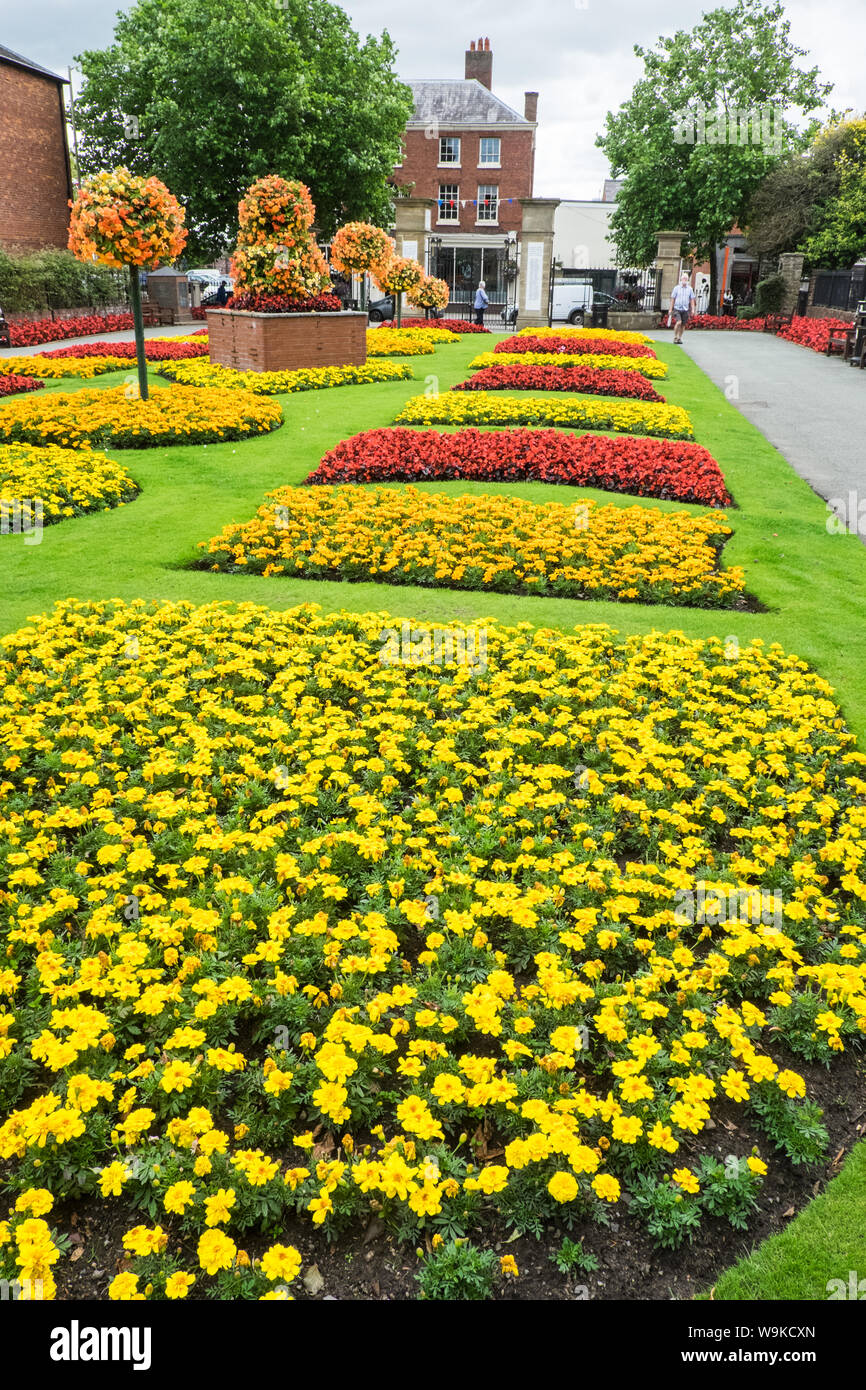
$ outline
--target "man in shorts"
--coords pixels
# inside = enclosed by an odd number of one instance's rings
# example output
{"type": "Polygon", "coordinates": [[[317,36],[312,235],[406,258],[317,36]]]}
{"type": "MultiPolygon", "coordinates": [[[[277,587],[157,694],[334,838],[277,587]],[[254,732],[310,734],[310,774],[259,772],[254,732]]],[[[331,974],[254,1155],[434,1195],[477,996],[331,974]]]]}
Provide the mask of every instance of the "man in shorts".
{"type": "Polygon", "coordinates": [[[672,292],[671,297],[670,317],[674,325],[674,343],[681,343],[684,329],[688,322],[690,314],[696,301],[695,291],[690,283],[688,273],[683,272],[679,283],[672,292]]]}

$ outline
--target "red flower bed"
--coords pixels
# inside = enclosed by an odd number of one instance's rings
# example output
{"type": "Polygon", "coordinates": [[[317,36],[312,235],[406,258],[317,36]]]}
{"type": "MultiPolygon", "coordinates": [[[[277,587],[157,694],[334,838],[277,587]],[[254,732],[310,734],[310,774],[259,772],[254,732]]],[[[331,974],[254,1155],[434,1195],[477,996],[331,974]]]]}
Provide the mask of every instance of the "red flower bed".
{"type": "Polygon", "coordinates": [[[325,455],[317,469],[306,478],[306,484],[364,483],[433,480],[463,480],[520,482],[533,481],[591,487],[636,495],[721,507],[732,504],[719,466],[703,445],[664,439],[575,435],[554,429],[517,428],[488,431],[469,428],[450,433],[397,427],[366,431],[343,441],[325,455]]]}
{"type": "MultiPolygon", "coordinates": [[[[47,358],[84,358],[94,356],[109,356],[133,360],[136,356],[136,347],[134,341],[77,344],[64,348],[49,350],[35,355],[47,358]]],[[[161,341],[145,340],[145,356],[151,360],[173,360],[207,356],[209,347],[205,344],[197,344],[180,342],[176,343],[161,341]]]]}
{"type": "Polygon", "coordinates": [[[249,292],[232,296],[225,307],[234,310],[266,313],[340,312],[343,307],[342,302],[337,294],[325,293],[298,300],[294,300],[283,295],[260,292],[249,292]]]}
{"type": "Polygon", "coordinates": [[[196,306],[191,309],[191,315],[194,320],[205,320],[207,311],[206,307],[202,306],[196,306]]]}
{"type": "Polygon", "coordinates": [[[15,374],[0,374],[0,397],[27,391],[31,391],[44,388],[44,381],[37,379],[15,374]]]}
{"type": "Polygon", "coordinates": [[[795,316],[790,325],[783,328],[778,332],[777,336],[819,352],[826,352],[827,344],[831,333],[846,329],[851,326],[848,321],[835,318],[815,319],[802,316],[795,316]]]}
{"type": "Polygon", "coordinates": [[[664,403],[664,399],[639,372],[581,367],[542,366],[523,363],[489,367],[479,370],[469,379],[452,387],[451,390],[492,390],[503,389],[578,392],[664,403]]]}
{"type": "Polygon", "coordinates": [[[41,343],[102,333],[133,329],[132,313],[89,315],[59,320],[43,319],[26,322],[10,322],[11,346],[29,346],[41,343]]]}
{"type": "MultiPolygon", "coordinates": [[[[762,317],[747,320],[729,316],[720,316],[705,314],[692,316],[686,325],[688,329],[699,329],[729,331],[751,331],[764,332],[766,319],[762,317]]],[[[659,327],[668,327],[666,311],[661,317],[659,327]]]]}
{"type": "Polygon", "coordinates": [[[434,326],[461,334],[489,334],[492,330],[465,320],[449,318],[441,318],[430,322],[434,326]]]}
{"type": "Polygon", "coordinates": [[[573,354],[591,353],[629,357],[656,357],[656,353],[649,345],[601,339],[550,336],[540,337],[516,335],[500,341],[493,348],[493,352],[512,353],[516,352],[549,353],[557,352],[573,354]]]}

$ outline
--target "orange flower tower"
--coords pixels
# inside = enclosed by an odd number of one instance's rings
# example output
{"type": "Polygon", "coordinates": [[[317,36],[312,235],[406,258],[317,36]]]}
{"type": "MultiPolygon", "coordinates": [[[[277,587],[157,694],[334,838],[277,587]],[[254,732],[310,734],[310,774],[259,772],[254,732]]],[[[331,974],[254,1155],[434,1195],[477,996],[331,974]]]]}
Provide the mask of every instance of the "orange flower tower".
{"type": "Polygon", "coordinates": [[[309,189],[300,181],[288,181],[275,174],[258,179],[252,184],[239,204],[239,232],[237,248],[231,263],[236,293],[261,292],[285,296],[291,300],[300,300],[332,289],[328,267],[311,234],[315,211],[309,189]]]}
{"type": "Polygon", "coordinates": [[[139,279],[139,270],[155,269],[162,264],[176,261],[187,241],[184,210],[162,182],[154,177],[146,179],[132,175],[124,166],[111,171],[102,171],[82,184],[72,205],[68,246],[79,260],[86,262],[96,260],[117,268],[128,267],[135,332],[140,397],[147,400],[148,389],[139,279]]]}

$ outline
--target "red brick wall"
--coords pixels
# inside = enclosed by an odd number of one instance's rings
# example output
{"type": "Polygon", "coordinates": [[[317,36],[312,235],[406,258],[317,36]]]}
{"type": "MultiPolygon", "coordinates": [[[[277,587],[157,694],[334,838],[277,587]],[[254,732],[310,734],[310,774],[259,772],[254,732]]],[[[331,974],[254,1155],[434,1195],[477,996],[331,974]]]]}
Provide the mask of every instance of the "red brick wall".
{"type": "Polygon", "coordinates": [[[214,309],[207,312],[210,360],[221,365],[249,371],[274,371],[334,365],[359,365],[366,362],[366,337],[367,315],[363,313],[269,315],[214,309]]]}
{"type": "Polygon", "coordinates": [[[10,249],[31,250],[47,246],[65,247],[67,243],[69,186],[68,165],[59,84],[50,79],[0,61],[0,244],[10,249]]]}
{"type": "Polygon", "coordinates": [[[477,199],[479,184],[499,185],[500,199],[513,198],[513,203],[500,202],[498,223],[487,222],[476,225],[477,209],[469,204],[460,210],[458,222],[438,223],[438,207],[431,209],[431,231],[443,233],[462,232],[502,234],[521,230],[522,212],[518,199],[532,197],[534,155],[532,130],[497,130],[493,123],[487,131],[440,128],[436,138],[428,138],[422,129],[408,129],[404,135],[404,163],[395,170],[394,181],[402,185],[413,183],[412,197],[438,199],[439,184],[454,183],[459,185],[460,200],[477,199]],[[461,141],[461,168],[438,167],[439,136],[458,136],[461,141]],[[480,141],[484,135],[500,137],[500,169],[478,165],[480,141]]]}

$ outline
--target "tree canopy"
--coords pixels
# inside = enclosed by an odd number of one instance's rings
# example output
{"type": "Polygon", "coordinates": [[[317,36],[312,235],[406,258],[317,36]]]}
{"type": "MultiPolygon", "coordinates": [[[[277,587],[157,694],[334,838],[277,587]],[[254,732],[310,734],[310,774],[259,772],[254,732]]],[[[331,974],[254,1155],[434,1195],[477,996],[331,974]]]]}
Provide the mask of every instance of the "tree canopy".
{"type": "Polygon", "coordinates": [[[785,250],[801,250],[811,266],[847,267],[866,252],[866,118],[839,120],[820,131],[806,152],[793,155],[768,174],[752,198],[746,223],[750,245],[759,254],[775,255],[785,250]]]}
{"type": "Polygon", "coordinates": [[[327,236],[347,218],[390,221],[391,193],[388,184],[412,104],[410,91],[394,74],[396,51],[388,33],[360,40],[341,8],[322,0],[139,0],[128,13],[119,15],[111,46],[77,57],[85,82],[76,103],[83,174],[124,164],[133,173],[159,176],[186,206],[190,259],[209,260],[228,251],[235,241],[238,201],[252,181],[270,173],[301,180],[310,188],[317,211],[317,230],[327,236]]]}
{"type": "Polygon", "coordinates": [[[754,190],[788,151],[802,147],[812,131],[799,132],[795,122],[820,108],[831,88],[819,80],[817,68],[802,69],[797,62],[807,54],[791,43],[782,3],[764,4],[759,0],[736,0],[735,5],[706,12],[695,29],[660,38],[653,49],[634,48],[645,67],[628,100],[616,112],[608,113],[604,132],[596,140],[609,159],[612,176],[626,176],[610,223],[621,263],[648,264],[655,255],[659,228],[683,229],[686,247],[711,260],[714,247],[744,216],[754,190]],[[743,114],[756,112],[760,119],[743,126],[743,114]]]}

